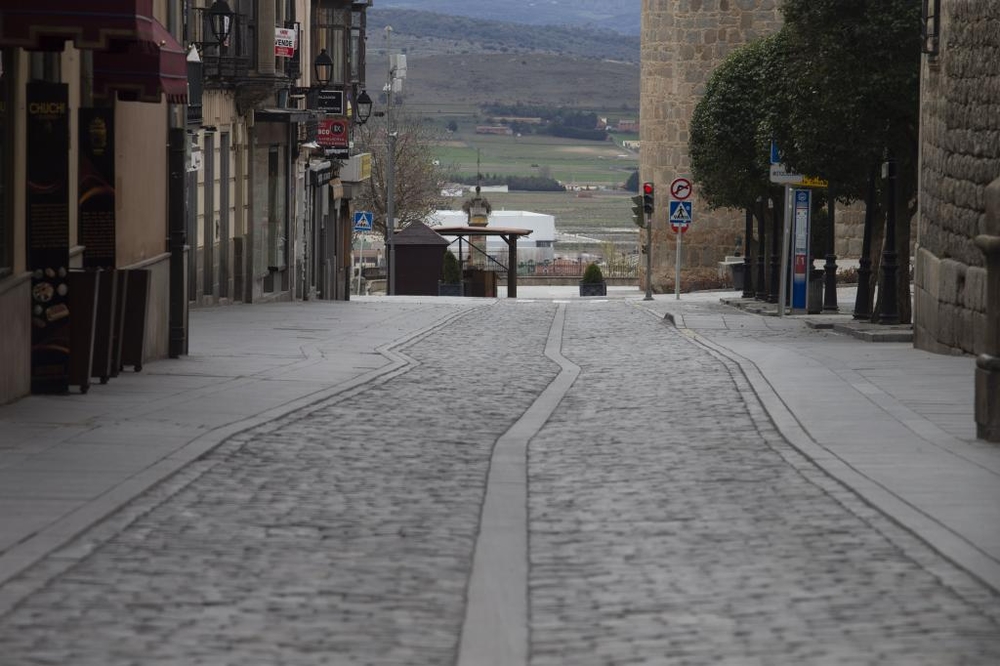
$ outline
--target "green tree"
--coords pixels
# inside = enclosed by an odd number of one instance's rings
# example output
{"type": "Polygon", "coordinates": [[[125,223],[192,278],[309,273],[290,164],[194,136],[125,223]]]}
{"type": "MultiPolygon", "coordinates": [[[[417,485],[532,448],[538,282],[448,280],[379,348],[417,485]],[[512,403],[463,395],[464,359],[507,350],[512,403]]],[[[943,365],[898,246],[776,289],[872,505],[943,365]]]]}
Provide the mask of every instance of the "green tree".
{"type": "Polygon", "coordinates": [[[734,50],[714,72],[707,83],[705,93],[695,108],[691,121],[689,147],[693,175],[702,197],[711,208],[752,208],[759,197],[767,196],[772,189],[769,179],[768,155],[761,134],[768,136],[767,115],[762,94],[768,59],[776,57],[777,37],[769,37],[752,42],[734,50]]]}
{"type": "Polygon", "coordinates": [[[457,259],[451,251],[446,250],[443,257],[442,276],[442,282],[445,284],[458,284],[461,279],[461,270],[457,259]]]}
{"type": "MultiPolygon", "coordinates": [[[[774,117],[785,116],[773,128],[787,165],[794,171],[826,178],[840,200],[860,199],[866,194],[869,175],[889,154],[899,162],[899,209],[896,226],[899,263],[897,294],[901,321],[910,321],[909,274],[910,221],[916,209],[920,48],[920,4],[914,0],[785,0],[782,9],[786,23],[783,29],[787,67],[774,103],[774,117]]],[[[879,244],[875,244],[875,267],[880,256],[879,244]]]]}
{"type": "Polygon", "coordinates": [[[862,198],[867,184],[868,167],[881,162],[887,149],[892,151],[899,160],[915,163],[919,114],[920,5],[912,0],[785,0],[782,9],[785,19],[783,40],[788,62],[795,64],[784,72],[784,90],[778,105],[789,120],[775,128],[787,165],[796,171],[821,176],[837,184],[839,193],[850,198],[862,198]]]}

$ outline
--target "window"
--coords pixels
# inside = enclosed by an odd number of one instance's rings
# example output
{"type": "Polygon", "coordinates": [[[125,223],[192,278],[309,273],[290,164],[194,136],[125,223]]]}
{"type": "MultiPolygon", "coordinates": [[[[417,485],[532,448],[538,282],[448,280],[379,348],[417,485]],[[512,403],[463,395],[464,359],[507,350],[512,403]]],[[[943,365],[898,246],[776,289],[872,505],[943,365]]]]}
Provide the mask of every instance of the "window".
{"type": "Polygon", "coordinates": [[[61,52],[30,52],[30,78],[33,80],[38,80],[56,83],[61,82],[61,52]]]}
{"type": "Polygon", "coordinates": [[[938,55],[940,43],[940,0],[922,0],[922,52],[933,57],[938,55]]]}
{"type": "Polygon", "coordinates": [[[268,239],[267,248],[268,266],[273,270],[280,270],[287,267],[287,250],[286,246],[287,234],[287,147],[283,145],[271,145],[268,150],[267,211],[268,239]]]}
{"type": "Polygon", "coordinates": [[[8,113],[12,106],[13,61],[11,49],[2,49],[0,53],[0,279],[9,276],[13,271],[13,222],[11,210],[11,176],[13,156],[12,143],[12,124],[9,120],[8,113]]]}
{"type": "Polygon", "coordinates": [[[216,42],[212,32],[207,10],[214,0],[196,0],[197,6],[193,8],[188,26],[190,42],[197,44],[202,58],[205,76],[216,79],[241,75],[254,66],[257,56],[255,38],[254,0],[229,0],[229,4],[235,15],[228,39],[220,46],[216,42]]]}
{"type": "MultiPolygon", "coordinates": [[[[295,30],[298,38],[299,25],[295,19],[295,4],[293,0],[275,0],[275,25],[295,30]]],[[[299,49],[302,45],[299,40],[294,57],[290,58],[284,57],[275,57],[275,71],[284,73],[293,80],[300,77],[300,64],[299,49]]]]}
{"type": "Polygon", "coordinates": [[[313,41],[313,46],[315,53],[309,55],[310,62],[324,49],[334,62],[333,73],[331,80],[331,85],[342,85],[346,83],[347,75],[346,61],[347,57],[348,33],[351,26],[351,12],[349,7],[337,8],[333,7],[331,0],[327,0],[315,9],[315,35],[313,41]]]}
{"type": "Polygon", "coordinates": [[[359,84],[363,87],[365,76],[364,57],[365,51],[364,46],[366,22],[365,5],[355,5],[352,14],[349,61],[349,77],[351,83],[359,84]]]}

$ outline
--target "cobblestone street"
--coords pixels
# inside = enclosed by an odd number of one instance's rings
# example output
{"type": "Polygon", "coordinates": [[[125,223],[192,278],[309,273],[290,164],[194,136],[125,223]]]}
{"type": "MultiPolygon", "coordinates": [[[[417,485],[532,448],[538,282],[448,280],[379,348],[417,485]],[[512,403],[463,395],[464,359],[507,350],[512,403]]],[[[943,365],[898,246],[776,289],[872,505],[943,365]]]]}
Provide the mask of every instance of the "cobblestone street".
{"type": "Polygon", "coordinates": [[[404,369],[234,437],[7,584],[34,590],[0,620],[1,666],[254,665],[440,665],[456,663],[493,447],[551,384],[561,368],[544,354],[551,330],[580,374],[527,449],[527,590],[528,662],[534,666],[636,664],[1000,664],[1000,598],[814,465],[781,437],[737,365],[700,345],[632,302],[580,301],[562,304],[546,301],[498,302],[469,310],[396,350],[410,361],[404,369]]]}

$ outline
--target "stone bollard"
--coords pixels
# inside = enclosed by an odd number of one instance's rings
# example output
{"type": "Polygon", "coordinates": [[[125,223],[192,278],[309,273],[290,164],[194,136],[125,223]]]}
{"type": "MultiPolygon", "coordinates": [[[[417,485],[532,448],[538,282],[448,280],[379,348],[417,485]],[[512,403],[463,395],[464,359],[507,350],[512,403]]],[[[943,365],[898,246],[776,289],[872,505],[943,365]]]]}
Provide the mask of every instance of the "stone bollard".
{"type": "Polygon", "coordinates": [[[975,391],[975,414],[978,438],[993,442],[1000,442],[1000,178],[988,185],[986,192],[986,222],[983,234],[976,237],[975,242],[986,258],[987,278],[985,347],[977,359],[975,391]]]}

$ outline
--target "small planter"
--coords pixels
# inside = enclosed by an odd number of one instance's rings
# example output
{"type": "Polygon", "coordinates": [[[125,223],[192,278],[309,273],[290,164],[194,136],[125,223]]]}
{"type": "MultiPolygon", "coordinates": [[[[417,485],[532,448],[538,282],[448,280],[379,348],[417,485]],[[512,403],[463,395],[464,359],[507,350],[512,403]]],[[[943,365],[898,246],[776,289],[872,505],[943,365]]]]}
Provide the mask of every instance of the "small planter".
{"type": "Polygon", "coordinates": [[[588,296],[607,296],[607,287],[606,282],[600,282],[590,283],[581,281],[579,284],[579,294],[581,297],[588,296]]]}
{"type": "Polygon", "coordinates": [[[438,296],[463,296],[461,283],[452,284],[438,282],[438,296]]]}

